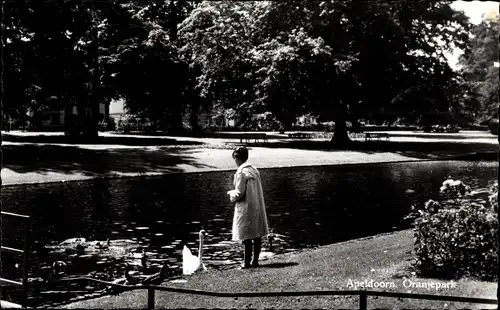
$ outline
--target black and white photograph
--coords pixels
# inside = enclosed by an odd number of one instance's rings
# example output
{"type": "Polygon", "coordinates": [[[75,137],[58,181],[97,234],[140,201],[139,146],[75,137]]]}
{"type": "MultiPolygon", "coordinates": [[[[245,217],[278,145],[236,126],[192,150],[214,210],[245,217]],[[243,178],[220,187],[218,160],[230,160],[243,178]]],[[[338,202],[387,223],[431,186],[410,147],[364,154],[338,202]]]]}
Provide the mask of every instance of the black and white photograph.
{"type": "Polygon", "coordinates": [[[0,0],[0,163],[1,249],[0,256],[1,308],[92,309],[498,309],[499,225],[498,217],[500,1],[360,0],[191,1],[183,0],[0,0]]]}

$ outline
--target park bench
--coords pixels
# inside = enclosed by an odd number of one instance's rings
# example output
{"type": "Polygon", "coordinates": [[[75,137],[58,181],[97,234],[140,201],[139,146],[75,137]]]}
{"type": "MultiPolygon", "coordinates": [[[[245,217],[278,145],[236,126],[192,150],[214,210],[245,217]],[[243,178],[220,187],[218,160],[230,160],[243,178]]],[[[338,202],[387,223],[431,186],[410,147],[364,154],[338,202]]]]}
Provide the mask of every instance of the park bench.
{"type": "Polygon", "coordinates": [[[439,125],[429,126],[427,125],[422,128],[423,131],[428,133],[432,132],[433,133],[457,133],[460,131],[460,127],[456,125],[446,125],[448,126],[439,125]]]}
{"type": "Polygon", "coordinates": [[[364,133],[360,132],[350,132],[349,135],[350,138],[353,139],[361,138],[361,139],[366,137],[364,133]]]}
{"type": "Polygon", "coordinates": [[[294,133],[290,133],[288,134],[289,138],[296,138],[300,139],[307,138],[311,138],[311,134],[309,133],[298,132],[294,133]]]}
{"type": "Polygon", "coordinates": [[[259,141],[257,140],[262,140],[262,141],[267,143],[268,141],[267,134],[263,133],[247,133],[240,136],[240,143],[244,143],[243,142],[244,139],[246,143],[251,143],[249,142],[253,139],[256,144],[259,141]]]}
{"type": "Polygon", "coordinates": [[[365,133],[365,141],[370,141],[374,139],[381,141],[383,137],[386,141],[389,141],[389,134],[387,133],[365,133]]]}

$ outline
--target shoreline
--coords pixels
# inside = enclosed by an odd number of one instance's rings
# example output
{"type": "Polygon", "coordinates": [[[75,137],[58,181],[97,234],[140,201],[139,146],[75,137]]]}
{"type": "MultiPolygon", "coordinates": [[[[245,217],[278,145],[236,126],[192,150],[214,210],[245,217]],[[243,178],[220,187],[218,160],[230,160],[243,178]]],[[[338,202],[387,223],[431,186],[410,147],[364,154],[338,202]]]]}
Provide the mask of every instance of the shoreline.
{"type": "MultiPolygon", "coordinates": [[[[154,172],[126,174],[114,174],[102,176],[88,176],[78,175],[76,178],[67,180],[61,179],[46,181],[23,182],[15,183],[3,183],[1,187],[10,187],[28,185],[41,185],[78,182],[86,181],[109,180],[113,180],[130,179],[146,177],[158,177],[170,175],[205,173],[225,172],[230,171],[235,171],[237,168],[215,168],[217,169],[170,172],[154,172]]],[[[425,162],[452,161],[466,161],[489,162],[495,161],[491,159],[467,159],[467,156],[473,156],[478,154],[476,153],[473,154],[463,155],[430,159],[409,159],[382,161],[361,162],[345,163],[338,163],[334,164],[330,163],[320,164],[303,164],[283,166],[263,167],[257,167],[261,170],[279,169],[288,168],[323,167],[342,166],[366,166],[380,164],[414,163],[425,162]]],[[[482,153],[486,155],[490,153],[482,153]]]]}
{"type": "MultiPolygon", "coordinates": [[[[24,185],[39,185],[76,182],[102,180],[112,180],[129,179],[145,177],[159,177],[169,175],[187,174],[208,173],[235,171],[237,168],[219,168],[221,169],[216,169],[193,171],[169,172],[157,172],[159,173],[150,172],[142,174],[135,174],[131,175],[125,174],[120,175],[94,176],[78,178],[76,179],[32,182],[12,183],[3,184],[2,187],[10,187],[24,185]]],[[[443,158],[438,159],[418,159],[410,160],[392,161],[368,162],[364,163],[360,162],[356,163],[322,164],[311,164],[284,166],[262,167],[258,167],[259,170],[264,170],[288,168],[320,167],[323,166],[327,167],[336,166],[358,166],[382,164],[403,163],[421,162],[454,160],[455,159],[443,158]]]]}
{"type": "MultiPolygon", "coordinates": [[[[498,161],[498,152],[490,151],[443,155],[433,158],[419,158],[418,155],[408,156],[395,152],[365,153],[358,151],[300,150],[296,149],[277,149],[262,147],[251,147],[251,153],[256,155],[250,157],[249,161],[256,165],[259,169],[275,169],[297,167],[337,166],[351,166],[381,164],[459,160],[479,161],[498,161]]],[[[190,148],[176,158],[188,157],[192,158],[197,162],[191,163],[171,164],[158,169],[158,171],[134,172],[121,172],[111,167],[108,172],[101,174],[82,169],[74,173],[57,172],[50,169],[26,172],[17,172],[7,167],[2,167],[2,187],[7,187],[23,185],[50,184],[84,181],[100,180],[104,179],[109,180],[161,176],[172,174],[186,174],[231,171],[235,170],[234,164],[225,158],[229,149],[213,148],[208,145],[204,147],[190,148]]],[[[159,148],[145,148],[139,149],[145,154],[163,151],[159,148]]],[[[136,149],[130,149],[130,156],[138,156],[132,153],[136,149]]],[[[144,160],[141,153],[139,160],[144,160]]],[[[121,157],[128,157],[124,153],[121,157]]],[[[120,157],[115,160],[120,161],[120,157]]]]}

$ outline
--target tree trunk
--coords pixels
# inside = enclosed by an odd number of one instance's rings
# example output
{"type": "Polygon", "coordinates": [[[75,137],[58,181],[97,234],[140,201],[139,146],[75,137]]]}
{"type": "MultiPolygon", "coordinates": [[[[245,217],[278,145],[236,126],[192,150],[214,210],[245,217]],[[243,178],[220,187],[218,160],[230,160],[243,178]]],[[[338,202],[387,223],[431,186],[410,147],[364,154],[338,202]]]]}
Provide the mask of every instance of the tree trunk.
{"type": "Polygon", "coordinates": [[[335,145],[338,146],[342,146],[347,145],[352,142],[349,137],[347,129],[346,120],[337,119],[336,121],[335,119],[335,127],[334,134],[330,142],[335,145]]]}
{"type": "Polygon", "coordinates": [[[184,132],[184,129],[182,119],[182,109],[179,107],[180,103],[176,103],[171,107],[169,115],[169,132],[175,134],[180,134],[184,132]]]}
{"type": "Polygon", "coordinates": [[[349,113],[349,118],[351,122],[351,130],[349,131],[356,133],[360,133],[362,130],[361,125],[359,120],[361,115],[357,112],[362,109],[360,101],[354,105],[350,106],[349,113]]]}
{"type": "Polygon", "coordinates": [[[72,101],[68,100],[68,101],[63,103],[64,105],[64,128],[66,133],[69,133],[71,130],[71,124],[72,119],[71,115],[73,111],[72,106],[72,101]]]}
{"type": "Polygon", "coordinates": [[[192,132],[193,132],[197,133],[201,131],[201,126],[199,125],[198,118],[198,112],[196,111],[192,111],[191,110],[189,119],[191,128],[192,128],[192,132]]]}
{"type": "Polygon", "coordinates": [[[172,132],[180,134],[184,132],[184,129],[182,119],[182,115],[180,112],[176,111],[172,114],[171,125],[172,132]]]}
{"type": "Polygon", "coordinates": [[[110,100],[106,100],[105,105],[104,121],[107,123],[105,124],[109,123],[110,113],[110,100]]]}
{"type": "MultiPolygon", "coordinates": [[[[182,120],[182,116],[183,112],[181,101],[177,101],[171,109],[170,114],[170,131],[176,134],[184,132],[184,128],[182,120]]],[[[170,10],[169,15],[170,13],[169,28],[169,37],[172,42],[176,41],[178,36],[177,31],[178,12],[174,0],[170,0],[169,6],[170,10]]]]}
{"type": "Polygon", "coordinates": [[[351,125],[352,123],[351,132],[357,133],[360,133],[361,131],[361,126],[359,120],[355,118],[351,118],[351,125]]]}
{"type": "Polygon", "coordinates": [[[91,117],[88,128],[87,132],[87,136],[91,138],[98,138],[98,126],[100,115],[100,74],[98,58],[98,29],[99,28],[95,27],[94,32],[94,41],[95,39],[94,47],[92,53],[92,63],[94,70],[92,77],[92,85],[91,108],[91,117]]]}
{"type": "Polygon", "coordinates": [[[277,118],[280,123],[281,123],[281,127],[283,131],[288,131],[292,130],[292,125],[296,122],[294,121],[295,117],[293,114],[293,116],[286,113],[286,111],[281,111],[277,118]]]}
{"type": "Polygon", "coordinates": [[[336,146],[344,146],[349,144],[352,142],[349,137],[348,134],[346,122],[347,117],[345,109],[342,103],[341,103],[339,108],[335,115],[335,125],[334,134],[330,142],[336,146]]]}

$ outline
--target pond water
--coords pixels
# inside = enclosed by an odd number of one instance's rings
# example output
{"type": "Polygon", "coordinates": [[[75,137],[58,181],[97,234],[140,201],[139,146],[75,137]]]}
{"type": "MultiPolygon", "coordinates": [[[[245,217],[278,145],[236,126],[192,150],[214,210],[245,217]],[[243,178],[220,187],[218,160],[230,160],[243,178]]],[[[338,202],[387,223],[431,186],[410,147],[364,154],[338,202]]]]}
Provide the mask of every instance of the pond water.
{"type": "MultiPolygon", "coordinates": [[[[128,239],[143,247],[150,257],[167,259],[173,269],[181,267],[183,245],[187,244],[197,256],[198,230],[208,230],[204,255],[208,267],[221,268],[241,260],[241,245],[230,242],[233,207],[225,194],[232,186],[233,171],[170,175],[155,177],[103,180],[4,187],[2,191],[3,210],[32,216],[31,276],[35,277],[56,260],[69,261],[68,273],[76,275],[110,268],[111,260],[103,261],[99,255],[82,255],[52,254],[45,247],[75,237],[82,237],[88,240],[128,239]]],[[[473,186],[485,186],[497,178],[498,162],[434,161],[361,165],[300,167],[269,169],[260,169],[262,178],[270,228],[282,237],[277,240],[273,251],[282,252],[302,249],[380,233],[409,228],[409,223],[403,220],[413,203],[437,197],[442,182],[448,177],[460,179],[473,186]]],[[[4,220],[4,244],[8,246],[21,246],[22,228],[4,220]]],[[[2,258],[5,271],[12,261],[2,258]]],[[[115,277],[119,276],[121,271],[115,270],[115,277]]]]}

